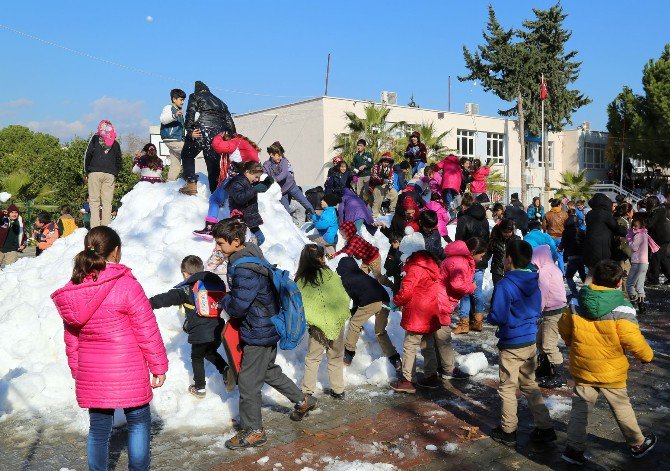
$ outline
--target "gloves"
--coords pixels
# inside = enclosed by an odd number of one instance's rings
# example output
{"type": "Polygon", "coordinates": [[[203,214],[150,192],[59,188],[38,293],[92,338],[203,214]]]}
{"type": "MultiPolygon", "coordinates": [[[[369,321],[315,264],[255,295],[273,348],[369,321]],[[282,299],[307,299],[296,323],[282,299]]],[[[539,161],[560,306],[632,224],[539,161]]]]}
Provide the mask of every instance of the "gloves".
{"type": "Polygon", "coordinates": [[[262,181],[262,184],[269,188],[275,181],[272,177],[268,176],[262,181]]]}

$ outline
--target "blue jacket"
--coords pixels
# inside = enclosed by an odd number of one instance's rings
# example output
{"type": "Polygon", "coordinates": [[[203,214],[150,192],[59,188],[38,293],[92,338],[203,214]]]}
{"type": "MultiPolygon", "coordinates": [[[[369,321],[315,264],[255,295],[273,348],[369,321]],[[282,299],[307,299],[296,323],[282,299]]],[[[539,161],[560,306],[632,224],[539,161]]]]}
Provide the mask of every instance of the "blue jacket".
{"type": "Polygon", "coordinates": [[[499,339],[498,347],[502,349],[524,344],[532,344],[536,343],[537,321],[541,314],[541,296],[538,279],[538,273],[524,270],[514,270],[506,273],[503,279],[495,286],[490,309],[487,319],[489,323],[498,326],[495,336],[499,339]]]}
{"type": "Polygon", "coordinates": [[[556,245],[552,237],[538,229],[534,229],[526,234],[523,239],[531,245],[533,249],[540,245],[549,245],[552,255],[553,260],[556,261],[558,258],[558,253],[556,245]]]}
{"type": "MultiPolygon", "coordinates": [[[[172,140],[183,141],[184,137],[184,116],[180,115],[175,117],[175,115],[179,109],[173,105],[168,105],[170,108],[170,112],[173,119],[172,121],[166,123],[162,122],[160,128],[160,135],[162,140],[172,140]]],[[[164,109],[161,115],[161,121],[163,121],[163,115],[167,110],[164,109]]]]}
{"type": "Polygon", "coordinates": [[[311,220],[315,223],[315,227],[326,242],[330,244],[337,244],[338,224],[338,219],[337,212],[335,207],[326,207],[320,216],[313,214],[311,220]]]}
{"type": "MultiPolygon", "coordinates": [[[[232,276],[228,272],[228,284],[231,291],[221,300],[221,306],[231,317],[241,319],[240,334],[241,341],[246,345],[263,346],[275,346],[280,338],[274,325],[270,318],[278,313],[278,304],[275,293],[266,268],[257,264],[242,264],[236,267],[232,276]]],[[[251,257],[264,258],[260,249],[255,244],[247,243],[245,248],[229,256],[229,266],[242,257],[251,257]]]]}
{"type": "Polygon", "coordinates": [[[538,207],[533,206],[535,205],[530,205],[527,210],[527,213],[530,221],[537,219],[537,215],[539,214],[540,218],[538,219],[544,219],[545,213],[544,207],[541,205],[538,207]]]}
{"type": "Polygon", "coordinates": [[[586,231],[585,216],[584,211],[577,208],[575,208],[575,213],[580,223],[580,227],[579,225],[580,230],[585,231],[586,231]]]}

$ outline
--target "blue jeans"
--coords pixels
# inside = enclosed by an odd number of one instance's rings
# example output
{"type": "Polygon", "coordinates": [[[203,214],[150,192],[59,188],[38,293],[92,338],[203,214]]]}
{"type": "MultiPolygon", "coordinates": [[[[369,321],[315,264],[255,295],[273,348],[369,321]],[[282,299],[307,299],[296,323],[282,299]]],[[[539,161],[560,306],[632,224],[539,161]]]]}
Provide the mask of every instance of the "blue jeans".
{"type": "MultiPolygon", "coordinates": [[[[557,251],[558,257],[557,256],[558,266],[565,275],[565,267],[564,262],[563,253],[559,251],[557,251]]],[[[554,241],[557,248],[560,244],[562,239],[560,238],[553,238],[554,241]]]]}
{"type": "Polygon", "coordinates": [[[583,258],[579,256],[570,256],[567,260],[565,275],[566,281],[572,295],[576,297],[578,294],[577,286],[573,278],[576,273],[579,273],[580,278],[583,283],[586,278],[586,273],[583,258]]]}
{"type": "MultiPolygon", "coordinates": [[[[147,404],[143,406],[124,409],[128,430],[128,443],[129,471],[148,471],[150,464],[150,439],[151,419],[150,406],[147,404]]],[[[90,424],[87,448],[88,462],[90,471],[107,471],[109,458],[109,442],[113,425],[114,409],[93,409],[89,409],[90,424]]]]}
{"type": "Polygon", "coordinates": [[[469,318],[471,307],[471,297],[474,298],[474,313],[483,313],[484,307],[484,298],[482,288],[484,274],[484,270],[476,269],[473,280],[476,285],[475,291],[472,296],[467,295],[462,298],[459,303],[459,312],[461,318],[469,318]]]}
{"type": "Polygon", "coordinates": [[[426,163],[422,162],[423,161],[419,161],[415,163],[412,169],[412,176],[413,176],[426,166],[426,163]]]}
{"type": "Polygon", "coordinates": [[[302,205],[309,214],[314,214],[314,209],[311,204],[300,190],[296,184],[285,194],[283,194],[280,201],[286,210],[290,215],[289,200],[289,196],[296,201],[302,205]]]}
{"type": "Polygon", "coordinates": [[[216,220],[227,219],[230,215],[230,211],[227,203],[228,201],[228,193],[225,187],[231,178],[228,176],[210,196],[209,201],[208,217],[218,219],[216,220]],[[222,214],[221,212],[222,217],[219,216],[221,208],[222,214]]]}
{"type": "Polygon", "coordinates": [[[264,234],[262,232],[259,226],[255,228],[249,228],[252,234],[256,237],[258,246],[262,245],[265,240],[264,234]]]}
{"type": "Polygon", "coordinates": [[[455,190],[451,189],[445,189],[443,193],[443,197],[447,208],[450,208],[451,204],[455,198],[458,193],[455,190]]]}

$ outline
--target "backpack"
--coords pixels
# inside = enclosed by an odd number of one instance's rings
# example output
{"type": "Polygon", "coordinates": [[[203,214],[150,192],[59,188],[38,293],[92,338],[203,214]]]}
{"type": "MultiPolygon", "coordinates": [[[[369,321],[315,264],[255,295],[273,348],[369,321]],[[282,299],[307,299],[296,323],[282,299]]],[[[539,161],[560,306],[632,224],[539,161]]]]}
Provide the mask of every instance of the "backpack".
{"type": "MultiPolygon", "coordinates": [[[[306,330],[306,321],[301,294],[297,285],[290,277],[288,271],[280,269],[257,257],[242,257],[227,268],[229,276],[233,276],[235,268],[240,264],[253,263],[265,267],[270,273],[269,277],[279,300],[279,312],[270,318],[280,337],[279,345],[282,350],[292,350],[298,345],[306,330]]],[[[256,304],[260,308],[266,310],[263,306],[256,304]]]]}
{"type": "Polygon", "coordinates": [[[208,318],[218,318],[221,312],[217,307],[219,302],[226,293],[224,281],[214,282],[210,280],[199,280],[194,283],[192,290],[193,291],[194,309],[198,316],[208,318]]]}

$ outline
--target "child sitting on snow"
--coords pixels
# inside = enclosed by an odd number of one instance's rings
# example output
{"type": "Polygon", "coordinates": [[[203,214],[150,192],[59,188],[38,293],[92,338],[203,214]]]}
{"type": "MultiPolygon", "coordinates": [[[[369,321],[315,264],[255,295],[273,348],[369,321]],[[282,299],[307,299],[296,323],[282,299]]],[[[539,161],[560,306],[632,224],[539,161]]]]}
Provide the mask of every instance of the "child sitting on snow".
{"type": "Polygon", "coordinates": [[[538,327],[537,347],[540,351],[539,360],[539,365],[536,371],[536,377],[540,378],[539,385],[544,388],[555,388],[565,385],[565,379],[563,373],[563,358],[558,346],[559,333],[558,328],[558,321],[566,306],[567,300],[562,271],[553,262],[550,249],[547,245],[541,245],[533,249],[532,263],[537,267],[542,305],[542,313],[538,327]]]}
{"type": "Polygon", "coordinates": [[[205,385],[206,385],[204,359],[206,359],[215,366],[218,371],[223,377],[226,388],[230,393],[235,386],[235,379],[234,374],[217,350],[221,343],[221,333],[224,322],[220,317],[201,317],[196,311],[193,287],[196,282],[203,281],[216,285],[220,285],[222,291],[226,289],[220,277],[204,269],[203,263],[200,258],[194,255],[189,255],[182,260],[180,268],[184,281],[165,293],[156,295],[149,299],[152,309],[183,305],[185,313],[183,329],[188,335],[188,342],[191,346],[191,361],[194,379],[194,384],[189,386],[188,392],[198,398],[204,398],[206,394],[205,385]]]}
{"type": "Polygon", "coordinates": [[[337,243],[338,225],[337,206],[340,202],[340,198],[334,194],[325,194],[321,200],[321,205],[322,211],[317,211],[311,218],[318,233],[318,235],[309,236],[309,239],[325,248],[327,253],[331,255],[335,253],[335,247],[337,243]]]}
{"type": "Polygon", "coordinates": [[[133,164],[132,172],[140,175],[140,181],[144,181],[152,183],[162,182],[163,161],[157,156],[156,148],[153,144],[149,143],[143,147],[142,151],[136,154],[133,164]]]}
{"type": "Polygon", "coordinates": [[[312,396],[315,391],[318,370],[325,350],[327,358],[330,387],[330,395],[336,399],[344,399],[343,355],[344,351],[344,326],[349,317],[349,299],[339,277],[325,265],[325,248],[316,244],[308,244],[302,250],[295,278],[301,293],[307,323],[309,327],[309,337],[302,386],[303,393],[307,396],[312,396]]]}
{"type": "Polygon", "coordinates": [[[338,262],[337,272],[341,277],[344,288],[354,304],[351,310],[352,315],[344,346],[344,363],[346,367],[350,365],[356,353],[356,345],[364,325],[370,317],[375,316],[375,335],[383,353],[397,370],[400,370],[401,363],[400,356],[393,345],[386,331],[388,321],[389,311],[383,304],[389,302],[389,295],[382,285],[376,280],[364,273],[353,258],[345,257],[338,262]]]}
{"type": "Polygon", "coordinates": [[[558,325],[561,336],[569,348],[570,372],[575,382],[572,399],[572,409],[567,429],[567,445],[561,459],[570,463],[581,465],[587,463],[583,453],[587,443],[587,430],[589,417],[601,392],[609,405],[634,458],[641,458],[655,446],[657,439],[653,433],[643,435],[638,424],[627,393],[626,384],[629,366],[626,351],[644,363],[652,362],[654,354],[640,331],[634,308],[625,298],[621,288],[623,271],[618,263],[611,260],[605,260],[598,263],[592,273],[593,284],[582,288],[579,294],[579,306],[571,305],[571,311],[563,313],[558,325]]]}
{"type": "Polygon", "coordinates": [[[383,279],[381,273],[381,262],[379,249],[368,242],[356,233],[356,227],[352,221],[345,221],[340,228],[340,232],[343,238],[346,242],[344,247],[329,257],[333,258],[343,253],[362,260],[361,269],[366,273],[372,272],[377,280],[381,282],[383,279]]]}

